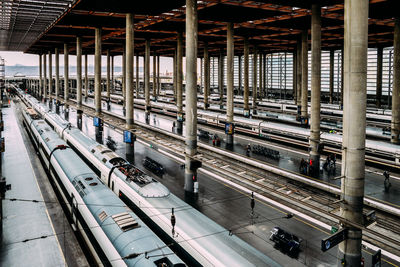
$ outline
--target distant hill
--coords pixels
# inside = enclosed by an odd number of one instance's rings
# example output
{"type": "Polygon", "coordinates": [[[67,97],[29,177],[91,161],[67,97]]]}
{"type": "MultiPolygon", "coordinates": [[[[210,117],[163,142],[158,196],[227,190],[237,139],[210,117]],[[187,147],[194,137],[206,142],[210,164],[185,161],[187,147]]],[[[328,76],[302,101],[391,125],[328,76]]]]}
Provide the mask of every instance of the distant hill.
{"type": "MultiPolygon", "coordinates": [[[[18,64],[17,65],[11,66],[5,66],[5,73],[6,77],[11,77],[15,75],[15,74],[19,75],[21,74],[25,76],[39,76],[39,70],[38,66],[26,66],[18,64]]],[[[121,75],[122,71],[122,67],[118,66],[114,66],[114,75],[121,75]]],[[[69,75],[71,76],[75,76],[76,74],[76,66],[71,66],[69,69],[69,75]]],[[[94,66],[90,65],[92,66],[88,66],[88,74],[93,76],[94,72],[94,66]]],[[[61,76],[63,76],[64,72],[64,68],[60,66],[60,70],[59,71],[61,76]]],[[[105,66],[103,66],[102,69],[102,75],[106,75],[106,70],[107,70],[105,66]]],[[[53,75],[55,75],[55,68],[53,65],[53,75]]],[[[142,73],[142,67],[140,67],[138,72],[142,73]]],[[[84,73],[84,66],[82,69],[83,75],[84,73]]]]}

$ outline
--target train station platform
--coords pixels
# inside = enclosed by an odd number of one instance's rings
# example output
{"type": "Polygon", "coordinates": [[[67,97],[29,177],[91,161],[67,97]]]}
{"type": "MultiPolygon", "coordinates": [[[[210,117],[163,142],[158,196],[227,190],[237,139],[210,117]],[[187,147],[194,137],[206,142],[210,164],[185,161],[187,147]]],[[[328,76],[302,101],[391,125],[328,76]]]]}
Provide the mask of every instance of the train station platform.
{"type": "MultiPolygon", "coordinates": [[[[199,173],[199,197],[195,203],[188,202],[210,218],[227,229],[234,229],[234,233],[266,255],[283,266],[334,266],[337,261],[337,247],[326,253],[321,252],[320,245],[321,240],[330,234],[317,224],[311,224],[305,221],[300,217],[287,218],[287,213],[281,208],[272,206],[260,199],[256,200],[255,216],[251,215],[249,195],[232,185],[222,181],[216,176],[204,173],[199,173]],[[271,228],[279,226],[297,235],[303,240],[300,253],[293,258],[278,249],[269,239],[271,228]]],[[[151,149],[139,142],[135,142],[135,157],[130,162],[154,177],[164,185],[174,194],[183,200],[187,201],[183,192],[184,172],[181,168],[182,160],[167,157],[155,149],[151,149]],[[142,160],[147,157],[151,158],[164,166],[165,174],[157,177],[144,167],[142,160]]],[[[116,153],[125,158],[125,147],[122,134],[105,123],[102,142],[106,143],[107,138],[111,137],[116,143],[116,153]]],[[[153,126],[172,128],[172,120],[153,113],[149,122],[153,126]]],[[[95,139],[95,131],[91,117],[83,115],[82,132],[95,139]]],[[[70,110],[69,121],[76,126],[76,111],[70,110]]],[[[144,116],[141,110],[135,110],[135,120],[142,121],[144,116]]],[[[112,105],[111,112],[119,113],[123,111],[120,105],[112,105]]],[[[368,264],[372,253],[369,249],[362,252],[368,264]]],[[[383,262],[382,266],[388,266],[393,263],[383,262]]],[[[240,144],[236,151],[240,153],[240,144]]],[[[89,106],[92,100],[88,100],[89,106]]]]}
{"type": "MultiPolygon", "coordinates": [[[[246,147],[249,143],[252,147],[259,146],[272,151],[277,151],[279,155],[277,158],[273,157],[269,157],[262,154],[256,153],[253,149],[248,157],[265,162],[286,170],[298,173],[301,159],[308,159],[308,153],[299,149],[286,147],[282,145],[275,144],[266,140],[262,140],[239,134],[235,134],[235,142],[233,147],[228,150],[246,156],[246,147]]],[[[400,193],[400,175],[396,173],[391,174],[391,189],[387,192],[384,188],[384,182],[383,171],[369,166],[366,170],[365,196],[370,196],[397,206],[400,206],[400,199],[397,197],[400,193]]],[[[149,125],[156,127],[169,132],[173,132],[174,124],[174,119],[170,117],[154,113],[151,113],[149,125]]],[[[333,185],[340,186],[340,179],[335,179],[335,177],[340,176],[341,170],[341,161],[337,159],[335,169],[331,171],[321,170],[319,179],[333,185]]],[[[220,136],[221,144],[219,147],[225,149],[226,146],[224,142],[225,133],[221,130],[208,126],[198,124],[198,128],[208,133],[210,137],[214,135],[220,136]]],[[[123,112],[122,105],[111,103],[111,108],[109,112],[115,116],[123,117],[123,112]]],[[[143,110],[135,108],[134,119],[145,124],[145,116],[143,110]]],[[[203,138],[200,136],[199,141],[207,144],[212,145],[212,138],[203,138]]],[[[93,107],[95,102],[92,98],[88,98],[86,105],[93,107]]],[[[369,142],[384,144],[392,148],[393,144],[370,140],[369,142]]],[[[102,108],[106,111],[106,102],[102,100],[102,108]]],[[[321,167],[323,164],[326,157],[321,157],[321,167]]],[[[184,125],[182,135],[185,136],[185,127],[184,125]]],[[[73,121],[76,116],[70,116],[73,121]]],[[[295,127],[286,125],[285,127],[295,127]]]]}
{"type": "Polygon", "coordinates": [[[13,104],[8,108],[3,108],[4,128],[4,134],[6,145],[6,149],[3,155],[2,163],[3,175],[11,186],[11,190],[6,192],[6,197],[3,201],[3,237],[1,241],[0,266],[62,266],[66,265],[66,261],[62,252],[58,238],[51,221],[41,192],[26,148],[19,128],[15,109],[13,104]]]}

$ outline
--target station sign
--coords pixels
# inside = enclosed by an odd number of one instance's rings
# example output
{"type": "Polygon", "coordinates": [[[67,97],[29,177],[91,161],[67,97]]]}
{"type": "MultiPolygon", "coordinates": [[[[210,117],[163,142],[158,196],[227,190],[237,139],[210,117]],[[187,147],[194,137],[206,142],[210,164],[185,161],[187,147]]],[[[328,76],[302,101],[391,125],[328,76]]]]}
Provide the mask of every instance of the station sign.
{"type": "Polygon", "coordinates": [[[93,120],[93,126],[98,127],[102,126],[101,125],[101,119],[98,117],[94,117],[93,120]]]}
{"type": "Polygon", "coordinates": [[[232,123],[225,123],[225,133],[229,135],[232,135],[234,132],[234,124],[232,123]]]}
{"type": "Polygon", "coordinates": [[[136,134],[135,136],[132,132],[125,130],[123,135],[124,139],[124,143],[127,143],[132,144],[135,140],[136,142],[136,134]]]}
{"type": "Polygon", "coordinates": [[[185,121],[184,120],[183,114],[182,113],[178,113],[177,116],[177,120],[181,122],[185,121]]]}
{"type": "Polygon", "coordinates": [[[329,237],[322,240],[321,241],[321,250],[324,252],[337,245],[343,241],[347,239],[347,237],[348,229],[346,228],[343,229],[337,232],[329,237]]]}

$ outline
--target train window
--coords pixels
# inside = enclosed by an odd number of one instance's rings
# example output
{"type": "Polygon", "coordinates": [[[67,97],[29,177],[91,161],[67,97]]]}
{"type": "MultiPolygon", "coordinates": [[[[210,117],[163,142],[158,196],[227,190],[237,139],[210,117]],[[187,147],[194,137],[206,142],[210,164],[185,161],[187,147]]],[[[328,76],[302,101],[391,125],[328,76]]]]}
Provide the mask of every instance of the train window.
{"type": "Polygon", "coordinates": [[[87,181],[90,181],[94,179],[92,177],[88,177],[84,179],[87,181]]]}
{"type": "Polygon", "coordinates": [[[108,159],[104,158],[101,160],[105,163],[108,161],[106,160],[108,159]]]}
{"type": "Polygon", "coordinates": [[[113,192],[114,189],[114,181],[112,181],[112,185],[111,188],[113,192]]]}
{"type": "Polygon", "coordinates": [[[92,186],[95,186],[99,183],[93,182],[88,185],[92,186]]]}

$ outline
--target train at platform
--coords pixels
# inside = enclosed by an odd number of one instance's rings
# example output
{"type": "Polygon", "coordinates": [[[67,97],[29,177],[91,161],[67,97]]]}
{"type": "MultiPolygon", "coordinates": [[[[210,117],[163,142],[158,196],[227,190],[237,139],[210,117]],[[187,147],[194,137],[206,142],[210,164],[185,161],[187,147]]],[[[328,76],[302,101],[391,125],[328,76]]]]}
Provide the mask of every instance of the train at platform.
{"type": "Polygon", "coordinates": [[[46,171],[74,231],[78,238],[84,245],[89,263],[98,266],[164,266],[173,267],[185,266],[184,262],[141,220],[139,216],[131,211],[103,182],[71,148],[59,136],[41,117],[34,108],[28,107],[23,113],[23,122],[41,159],[46,171]]]}

